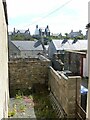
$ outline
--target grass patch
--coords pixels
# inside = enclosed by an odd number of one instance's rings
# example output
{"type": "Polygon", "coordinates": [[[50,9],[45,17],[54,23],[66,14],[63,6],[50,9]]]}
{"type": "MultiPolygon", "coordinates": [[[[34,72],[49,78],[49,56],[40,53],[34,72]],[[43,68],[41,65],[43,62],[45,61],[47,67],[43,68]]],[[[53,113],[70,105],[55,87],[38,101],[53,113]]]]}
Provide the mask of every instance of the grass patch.
{"type": "Polygon", "coordinates": [[[33,94],[34,105],[35,113],[36,117],[39,118],[56,118],[56,114],[52,107],[52,106],[49,99],[49,92],[46,90],[44,90],[42,91],[38,93],[38,92],[33,94]]]}
{"type": "Polygon", "coordinates": [[[17,118],[17,116],[21,115],[21,113],[24,113],[24,115],[28,115],[26,117],[31,114],[30,113],[29,111],[31,107],[32,109],[34,106],[34,111],[37,119],[40,118],[40,119],[43,118],[57,118],[56,115],[55,111],[53,109],[49,99],[49,90],[48,92],[47,87],[44,86],[46,85],[39,85],[35,84],[37,85],[33,86],[33,88],[31,92],[27,90],[23,92],[19,90],[17,92],[10,105],[10,109],[8,113],[9,118],[10,117],[14,117],[13,116],[17,118]]]}

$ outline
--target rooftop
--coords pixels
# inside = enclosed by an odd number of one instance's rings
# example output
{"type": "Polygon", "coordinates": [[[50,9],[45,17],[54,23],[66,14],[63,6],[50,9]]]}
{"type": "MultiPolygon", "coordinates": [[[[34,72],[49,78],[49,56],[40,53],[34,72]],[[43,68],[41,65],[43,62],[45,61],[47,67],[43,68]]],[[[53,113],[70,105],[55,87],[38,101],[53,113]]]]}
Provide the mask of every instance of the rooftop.
{"type": "Polygon", "coordinates": [[[73,40],[65,40],[67,41],[63,40],[52,40],[52,41],[55,46],[57,50],[79,50],[77,51],[87,50],[88,44],[88,40],[75,40],[77,41],[73,40]]]}
{"type": "Polygon", "coordinates": [[[10,41],[20,50],[28,50],[26,51],[31,50],[43,50],[41,43],[38,41],[20,41],[16,40],[18,41],[10,41]]]}

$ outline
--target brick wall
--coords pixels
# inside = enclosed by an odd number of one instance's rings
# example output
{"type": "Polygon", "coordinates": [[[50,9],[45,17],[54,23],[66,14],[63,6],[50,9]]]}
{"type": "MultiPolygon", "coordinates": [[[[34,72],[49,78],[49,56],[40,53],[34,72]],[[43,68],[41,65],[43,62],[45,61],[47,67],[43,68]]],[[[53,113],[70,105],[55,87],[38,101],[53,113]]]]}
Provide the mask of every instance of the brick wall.
{"type": "Polygon", "coordinates": [[[80,105],[80,84],[81,78],[78,76],[70,76],[67,78],[64,74],[60,73],[59,74],[51,67],[50,66],[49,77],[49,86],[51,90],[51,91],[54,95],[58,101],[59,103],[62,107],[67,115],[67,117],[71,118],[75,117],[76,111],[76,98],[78,102],[80,105]]]}
{"type": "Polygon", "coordinates": [[[33,84],[37,83],[44,84],[46,81],[47,83],[48,77],[48,68],[50,61],[44,61],[36,59],[35,61],[35,58],[33,62],[33,60],[14,60],[9,62],[9,72],[10,88],[10,93],[13,94],[15,93],[15,90],[20,89],[20,90],[29,89],[31,88],[33,84]]]}

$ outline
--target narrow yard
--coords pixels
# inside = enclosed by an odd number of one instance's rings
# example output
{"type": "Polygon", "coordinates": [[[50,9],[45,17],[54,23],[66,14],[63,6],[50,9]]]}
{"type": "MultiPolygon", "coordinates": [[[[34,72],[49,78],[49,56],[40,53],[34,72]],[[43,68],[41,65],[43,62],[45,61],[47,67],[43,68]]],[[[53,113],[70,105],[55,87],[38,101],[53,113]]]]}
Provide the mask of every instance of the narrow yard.
{"type": "Polygon", "coordinates": [[[47,89],[48,88],[46,88],[42,86],[34,86],[36,87],[32,90],[34,91],[29,94],[25,93],[23,93],[20,91],[18,91],[18,92],[14,98],[10,98],[9,105],[9,110],[8,114],[9,118],[56,118],[56,115],[53,109],[49,99],[49,93],[47,89]]]}

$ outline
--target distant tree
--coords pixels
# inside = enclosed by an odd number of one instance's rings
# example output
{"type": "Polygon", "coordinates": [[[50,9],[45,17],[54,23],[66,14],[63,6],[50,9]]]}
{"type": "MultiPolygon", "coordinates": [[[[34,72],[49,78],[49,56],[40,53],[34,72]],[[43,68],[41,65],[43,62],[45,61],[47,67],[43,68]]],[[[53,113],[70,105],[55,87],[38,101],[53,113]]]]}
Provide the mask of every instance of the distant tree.
{"type": "Polygon", "coordinates": [[[68,35],[68,33],[65,33],[66,38],[68,35]]]}
{"type": "Polygon", "coordinates": [[[9,36],[11,37],[11,40],[28,40],[33,41],[34,39],[31,35],[29,36],[25,36],[21,34],[17,34],[19,35],[13,35],[9,36]]]}
{"type": "Polygon", "coordinates": [[[85,39],[85,36],[83,35],[79,36],[76,36],[75,39],[83,39],[81,40],[85,39]]]}
{"type": "Polygon", "coordinates": [[[68,34],[69,33],[65,33],[65,37],[63,38],[69,39],[68,34]]]}

